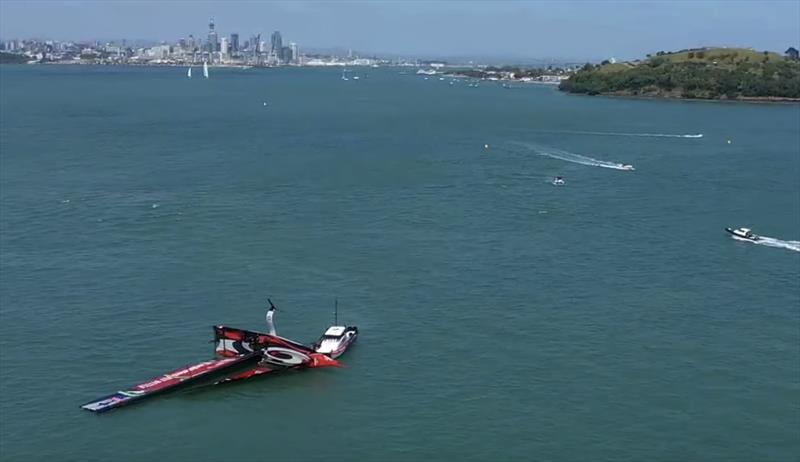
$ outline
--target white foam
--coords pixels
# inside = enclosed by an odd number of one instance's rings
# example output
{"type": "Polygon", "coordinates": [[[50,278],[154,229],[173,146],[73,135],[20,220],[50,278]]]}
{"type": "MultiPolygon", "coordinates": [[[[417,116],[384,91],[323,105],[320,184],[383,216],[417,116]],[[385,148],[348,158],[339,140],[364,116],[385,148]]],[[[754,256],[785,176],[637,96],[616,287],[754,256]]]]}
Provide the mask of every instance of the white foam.
{"type": "Polygon", "coordinates": [[[637,133],[615,132],[580,131],[551,131],[548,133],[559,133],[570,134],[587,135],[610,136],[642,137],[680,138],[685,138],[696,139],[703,138],[703,133],[693,134],[681,134],[659,133],[637,133]]]}
{"type": "Polygon", "coordinates": [[[782,248],[798,252],[800,252],[800,241],[788,241],[764,236],[760,236],[760,240],[754,241],[749,239],[745,239],[734,236],[732,236],[735,240],[745,242],[772,247],[778,248],[782,248]]]}
{"type": "Polygon", "coordinates": [[[570,162],[591,166],[629,171],[635,170],[632,166],[623,164],[595,159],[591,157],[565,151],[558,149],[532,144],[515,142],[513,143],[530,149],[540,155],[570,162]]]}

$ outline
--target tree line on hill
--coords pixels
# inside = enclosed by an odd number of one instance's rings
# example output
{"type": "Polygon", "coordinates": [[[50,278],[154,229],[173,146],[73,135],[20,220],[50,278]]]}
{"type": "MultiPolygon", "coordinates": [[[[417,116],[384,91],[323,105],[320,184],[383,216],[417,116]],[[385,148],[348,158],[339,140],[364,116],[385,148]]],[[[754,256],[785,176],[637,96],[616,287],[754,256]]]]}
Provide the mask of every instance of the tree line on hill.
{"type": "Polygon", "coordinates": [[[560,85],[560,89],[567,92],[594,95],[603,94],[680,97],[685,98],[718,99],[763,98],[800,99],[800,62],[790,57],[774,59],[767,52],[757,58],[738,56],[734,53],[709,56],[704,50],[689,51],[679,59],[671,59],[670,54],[661,52],[641,63],[620,65],[605,62],[599,66],[588,64],[560,85]]]}

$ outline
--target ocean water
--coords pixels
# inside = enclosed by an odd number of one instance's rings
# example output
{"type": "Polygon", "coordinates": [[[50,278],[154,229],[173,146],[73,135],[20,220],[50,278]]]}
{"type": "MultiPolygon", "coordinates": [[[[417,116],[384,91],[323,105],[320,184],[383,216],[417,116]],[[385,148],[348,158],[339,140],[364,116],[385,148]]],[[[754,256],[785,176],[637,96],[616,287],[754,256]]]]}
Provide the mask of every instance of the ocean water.
{"type": "Polygon", "coordinates": [[[542,85],[507,89],[486,83],[477,88],[401,74],[399,69],[359,69],[360,80],[341,81],[339,70],[211,70],[211,79],[188,79],[180,68],[2,66],[0,78],[0,460],[144,461],[233,459],[430,461],[615,460],[796,461],[800,455],[800,180],[800,106],[674,102],[571,96],[542,85]],[[282,336],[312,341],[332,322],[333,300],[339,299],[340,320],[360,326],[361,338],[342,360],[346,367],[289,374],[241,384],[173,394],[99,416],[78,409],[79,404],[212,355],[212,324],[262,329],[267,296],[278,305],[277,326],[282,336]],[[771,239],[766,246],[735,240],[723,232],[725,226],[748,226],[771,239]],[[566,177],[564,188],[548,184],[555,174],[566,177]],[[634,136],[704,134],[702,138],[634,136]],[[603,168],[630,163],[636,171],[603,168]]]}

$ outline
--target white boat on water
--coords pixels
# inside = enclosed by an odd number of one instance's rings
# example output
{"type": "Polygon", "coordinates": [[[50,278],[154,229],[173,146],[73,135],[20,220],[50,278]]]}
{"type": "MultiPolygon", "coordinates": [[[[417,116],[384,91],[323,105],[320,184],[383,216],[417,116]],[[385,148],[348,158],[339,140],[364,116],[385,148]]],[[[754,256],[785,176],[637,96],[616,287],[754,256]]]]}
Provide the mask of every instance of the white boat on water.
{"type": "Polygon", "coordinates": [[[351,326],[346,326],[336,325],[328,328],[321,338],[312,346],[317,353],[325,354],[334,359],[335,359],[345,352],[350,345],[356,340],[358,333],[358,328],[351,326]]]}
{"type": "Polygon", "coordinates": [[[724,229],[735,237],[749,240],[753,241],[757,241],[761,239],[761,237],[755,234],[748,228],[741,227],[736,229],[728,228],[724,229]]]}
{"type": "Polygon", "coordinates": [[[342,80],[346,81],[349,80],[345,73],[346,73],[346,69],[343,69],[341,79],[342,80]]]}
{"type": "Polygon", "coordinates": [[[318,341],[314,343],[312,347],[315,352],[324,354],[333,359],[335,359],[345,352],[356,339],[358,335],[358,329],[354,326],[338,325],[338,300],[335,306],[335,316],[334,325],[329,327],[318,341]]]}
{"type": "Polygon", "coordinates": [[[193,68],[189,67],[187,72],[187,76],[188,78],[192,78],[192,69],[193,68]]]}
{"type": "Polygon", "coordinates": [[[205,79],[209,78],[208,68],[207,63],[208,62],[204,61],[203,66],[203,75],[205,79]]]}
{"type": "Polygon", "coordinates": [[[566,184],[565,180],[560,176],[556,176],[552,181],[552,184],[556,186],[562,186],[566,184]]]}

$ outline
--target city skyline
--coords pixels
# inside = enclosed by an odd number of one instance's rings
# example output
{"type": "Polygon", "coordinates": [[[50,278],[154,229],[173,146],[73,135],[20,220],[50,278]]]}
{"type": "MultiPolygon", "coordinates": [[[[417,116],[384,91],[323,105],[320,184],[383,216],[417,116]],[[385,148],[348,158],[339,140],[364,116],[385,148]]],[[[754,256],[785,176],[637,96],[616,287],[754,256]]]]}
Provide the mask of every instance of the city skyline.
{"type": "Polygon", "coordinates": [[[432,2],[418,3],[382,2],[239,2],[203,1],[194,3],[167,1],[158,3],[158,14],[144,2],[43,1],[31,2],[4,0],[0,5],[0,36],[3,40],[30,38],[82,41],[127,39],[131,41],[174,42],[181,38],[206,36],[201,27],[214,17],[220,37],[230,41],[231,34],[247,37],[260,33],[264,38],[278,29],[309,49],[353,49],[364,53],[427,56],[481,56],[527,58],[599,59],[613,56],[623,59],[632,59],[654,51],[709,46],[738,46],[779,51],[800,42],[800,2],[784,1],[727,3],[715,1],[691,2],[432,2]]]}

